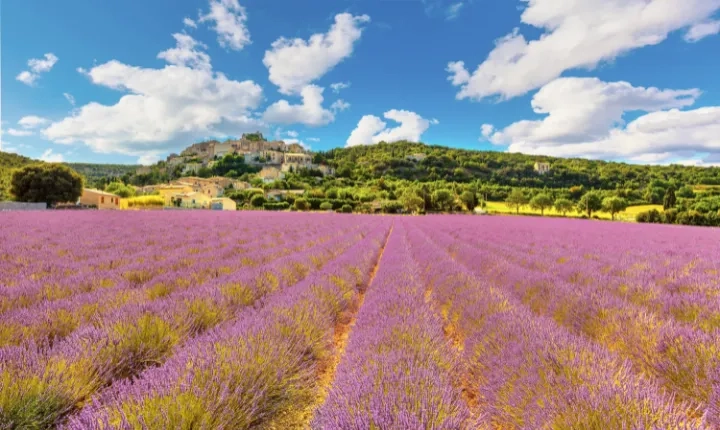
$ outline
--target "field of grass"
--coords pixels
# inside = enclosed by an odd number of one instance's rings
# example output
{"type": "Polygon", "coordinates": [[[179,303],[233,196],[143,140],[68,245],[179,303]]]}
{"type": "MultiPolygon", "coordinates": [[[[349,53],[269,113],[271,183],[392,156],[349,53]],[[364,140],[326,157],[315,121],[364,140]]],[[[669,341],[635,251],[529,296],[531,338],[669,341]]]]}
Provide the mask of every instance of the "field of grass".
{"type": "MultiPolygon", "coordinates": [[[[663,211],[662,205],[643,205],[628,207],[626,211],[617,214],[615,219],[625,221],[635,221],[635,216],[641,212],[655,209],[661,212],[663,211]]],[[[504,202],[487,202],[486,210],[490,213],[511,214],[515,214],[516,210],[504,202]]],[[[540,215],[540,211],[531,209],[528,205],[520,209],[520,214],[531,214],[540,215]]],[[[594,212],[593,215],[597,215],[599,218],[608,220],[612,218],[609,213],[599,212],[594,212]]],[[[552,208],[545,211],[545,215],[554,216],[563,216],[553,208],[552,208]]],[[[574,211],[566,214],[567,217],[581,217],[584,213],[574,211]]]]}
{"type": "Polygon", "coordinates": [[[720,230],[650,224],[615,223],[540,217],[434,215],[411,217],[324,213],[189,211],[42,211],[5,213],[0,224],[0,429],[187,429],[389,429],[483,430],[500,429],[717,429],[720,424],[720,285],[717,262],[720,258],[720,230]]]}

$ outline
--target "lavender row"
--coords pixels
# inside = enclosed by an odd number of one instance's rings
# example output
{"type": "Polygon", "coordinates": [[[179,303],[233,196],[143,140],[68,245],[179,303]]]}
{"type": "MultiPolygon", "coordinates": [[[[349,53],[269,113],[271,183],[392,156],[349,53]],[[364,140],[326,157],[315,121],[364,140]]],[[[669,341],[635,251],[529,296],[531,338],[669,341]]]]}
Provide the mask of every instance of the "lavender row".
{"type": "MultiPolygon", "coordinates": [[[[184,242],[178,246],[168,241],[170,248],[164,243],[158,243],[153,247],[143,248],[140,244],[143,240],[142,231],[127,242],[135,245],[135,250],[104,251],[98,248],[104,242],[117,242],[111,234],[103,233],[99,239],[100,244],[96,244],[91,247],[95,252],[104,255],[90,270],[77,273],[77,268],[87,266],[87,264],[75,262],[67,256],[37,259],[40,262],[28,268],[29,273],[16,276],[20,281],[16,286],[3,288],[3,294],[0,298],[0,311],[21,307],[27,307],[43,301],[52,301],[70,297],[76,294],[109,288],[119,284],[133,287],[165,272],[191,268],[197,264],[209,261],[217,261],[217,255],[227,255],[229,259],[236,256],[235,251],[248,253],[253,250],[279,246],[277,238],[265,235],[257,235],[264,238],[255,243],[251,241],[240,249],[222,250],[230,242],[216,241],[205,229],[184,237],[184,242]]],[[[310,237],[314,231],[321,231],[318,227],[305,226],[304,237],[294,239],[301,244],[304,238],[310,237]]],[[[80,219],[66,228],[72,228],[76,225],[88,220],[80,219]]],[[[12,250],[0,250],[0,255],[11,255],[12,250]]],[[[165,236],[169,239],[175,236],[168,231],[165,236]]],[[[159,223],[159,220],[153,220],[153,225],[159,223]]],[[[232,224],[224,224],[217,227],[230,226],[232,224]]],[[[270,223],[273,228],[278,228],[283,226],[274,226],[270,223]]],[[[238,235],[235,240],[244,238],[238,235]]]]}
{"type": "MultiPolygon", "coordinates": [[[[446,322],[446,330],[456,341],[464,354],[466,366],[466,390],[468,401],[477,410],[478,428],[704,428],[700,418],[693,418],[691,409],[667,396],[653,383],[634,374],[622,358],[581,337],[560,328],[550,318],[534,315],[508,292],[513,286],[495,286],[471,273],[467,268],[457,263],[440,247],[418,230],[411,234],[411,252],[424,270],[423,275],[432,281],[434,299],[446,322]]],[[[481,256],[471,250],[462,250],[461,254],[478,262],[481,256]]]]}
{"type": "Polygon", "coordinates": [[[147,370],[134,382],[120,382],[93,400],[91,404],[77,415],[72,417],[66,427],[72,429],[117,428],[248,428],[263,425],[285,428],[291,423],[297,424],[305,419],[301,412],[312,405],[318,394],[318,374],[333,352],[333,329],[339,317],[357,298],[358,288],[367,283],[371,267],[377,257],[388,227],[384,222],[353,248],[356,252],[344,254],[324,269],[267,300],[265,307],[243,313],[233,324],[216,328],[188,343],[162,366],[147,370]]]}
{"type": "Polygon", "coordinates": [[[160,364],[180,345],[194,336],[237,316],[239,310],[256,303],[267,295],[287,287],[320,267],[353,244],[351,239],[342,246],[332,242],[303,254],[292,255],[275,261],[271,265],[242,273],[236,276],[209,282],[200,288],[189,289],[174,297],[148,304],[119,310],[96,321],[90,326],[80,330],[45,352],[28,344],[21,348],[3,348],[0,353],[4,356],[0,368],[4,374],[17,382],[0,388],[3,392],[0,398],[10,398],[9,409],[22,410],[22,402],[57,391],[63,392],[64,401],[37,413],[48,415],[50,421],[57,421],[77,404],[105,386],[122,379],[135,377],[146,368],[160,364]],[[71,375],[68,379],[56,377],[64,373],[71,375]],[[68,367],[77,369],[77,373],[66,371],[68,367]],[[37,387],[27,381],[36,381],[37,387]],[[44,376],[37,381],[37,374],[44,376]]]}
{"type": "MultiPolygon", "coordinates": [[[[716,240],[705,236],[695,238],[685,232],[678,234],[677,228],[662,235],[635,225],[616,227],[626,229],[624,238],[621,242],[604,239],[600,231],[589,235],[587,231],[567,229],[562,235],[554,234],[540,235],[543,231],[535,224],[525,225],[524,230],[498,231],[488,230],[477,236],[466,237],[459,230],[448,232],[456,240],[482,248],[486,252],[503,255],[503,260],[542,274],[551,274],[554,278],[575,284],[583,288],[589,285],[601,285],[610,293],[661,317],[691,324],[698,329],[709,333],[720,328],[720,254],[716,240]],[[536,241],[525,241],[531,233],[536,241]]],[[[605,224],[597,228],[610,228],[605,224]]]]}
{"type": "MultiPolygon", "coordinates": [[[[696,329],[703,323],[684,324],[649,313],[641,306],[613,295],[601,281],[584,283],[581,288],[574,284],[557,279],[552,273],[541,273],[508,263],[504,256],[480,247],[476,248],[458,242],[440,234],[434,234],[433,239],[440,247],[454,250],[456,259],[484,279],[486,283],[497,287],[519,299],[535,314],[550,317],[558,324],[630,359],[635,369],[658,382],[681,400],[693,403],[702,412],[708,408],[710,397],[715,389],[711,376],[720,365],[720,330],[715,329],[708,331],[696,329]]],[[[694,303],[701,305],[708,298],[700,297],[694,303]]]]}
{"type": "Polygon", "coordinates": [[[336,378],[322,407],[317,410],[311,428],[323,429],[352,428],[411,429],[460,428],[469,417],[469,412],[452,382],[458,366],[458,358],[444,337],[441,322],[426,299],[426,293],[418,268],[409,256],[405,229],[397,223],[383,255],[378,271],[365,297],[364,304],[360,311],[345,354],[337,369],[336,378]]]}
{"type": "MultiPolygon", "coordinates": [[[[128,280],[113,287],[100,289],[55,301],[44,301],[34,306],[0,315],[0,346],[19,344],[23,342],[34,341],[41,344],[45,341],[54,342],[68,335],[91,320],[95,320],[112,310],[122,309],[127,306],[140,306],[161,298],[167,300],[175,294],[191,289],[196,289],[206,282],[220,283],[224,282],[229,283],[246,274],[256,272],[262,264],[296,253],[301,253],[319,243],[325,248],[333,248],[343,244],[357,234],[355,227],[347,233],[340,229],[334,230],[335,238],[322,238],[309,241],[300,241],[292,247],[285,247],[281,249],[269,248],[253,253],[251,262],[230,252],[224,259],[218,259],[196,264],[189,267],[172,267],[162,274],[153,277],[149,276],[141,283],[128,280]]],[[[143,273],[149,273],[150,267],[143,273]]]]}

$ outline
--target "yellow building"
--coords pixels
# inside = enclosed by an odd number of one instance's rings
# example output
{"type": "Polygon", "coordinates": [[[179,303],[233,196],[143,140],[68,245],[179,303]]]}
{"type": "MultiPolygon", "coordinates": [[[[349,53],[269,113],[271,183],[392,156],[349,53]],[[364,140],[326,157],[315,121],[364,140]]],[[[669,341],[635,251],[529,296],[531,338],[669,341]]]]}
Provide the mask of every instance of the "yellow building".
{"type": "Polygon", "coordinates": [[[235,201],[229,198],[215,198],[211,200],[211,209],[216,210],[228,210],[233,211],[237,210],[237,205],[235,201]]]}
{"type": "Polygon", "coordinates": [[[165,201],[165,206],[171,206],[172,197],[178,194],[189,193],[193,191],[192,187],[188,185],[163,185],[161,186],[156,186],[153,192],[157,192],[165,201]]]}
{"type": "Polygon", "coordinates": [[[195,192],[189,192],[175,195],[174,197],[177,202],[178,198],[180,201],[180,207],[186,208],[205,209],[209,208],[213,198],[204,194],[195,192]]]}
{"type": "Polygon", "coordinates": [[[88,189],[84,189],[79,201],[82,205],[95,206],[99,209],[119,209],[120,197],[114,194],[108,193],[107,192],[95,189],[88,189]]]}

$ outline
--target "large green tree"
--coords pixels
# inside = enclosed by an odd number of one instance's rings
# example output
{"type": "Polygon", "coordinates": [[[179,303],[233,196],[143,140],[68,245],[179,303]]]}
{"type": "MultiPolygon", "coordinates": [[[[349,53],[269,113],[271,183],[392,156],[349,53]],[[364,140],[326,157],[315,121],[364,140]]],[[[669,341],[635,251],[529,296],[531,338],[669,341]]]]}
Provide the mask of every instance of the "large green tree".
{"type": "Polygon", "coordinates": [[[551,197],[546,194],[542,193],[538,194],[530,200],[530,207],[536,210],[540,210],[542,216],[545,210],[552,207],[553,201],[551,197]]]}
{"type": "Polygon", "coordinates": [[[432,192],[432,202],[435,209],[441,211],[447,212],[452,210],[454,198],[452,192],[446,189],[440,189],[432,192]]]}
{"type": "Polygon", "coordinates": [[[123,198],[133,197],[136,193],[134,188],[132,186],[126,185],[121,182],[111,182],[105,187],[105,191],[119,196],[123,198]]]}
{"type": "Polygon", "coordinates": [[[626,200],[620,197],[613,196],[603,199],[602,204],[602,210],[611,214],[611,218],[614,220],[616,214],[625,210],[629,206],[626,200]]]}
{"type": "Polygon", "coordinates": [[[475,192],[467,190],[463,192],[460,196],[461,201],[468,211],[473,211],[478,204],[478,201],[475,192]]]}
{"type": "Polygon", "coordinates": [[[509,206],[515,208],[517,214],[519,214],[520,209],[528,203],[528,199],[527,198],[522,190],[518,188],[514,188],[507,197],[506,202],[509,206]]]}
{"type": "Polygon", "coordinates": [[[46,164],[36,164],[23,167],[14,171],[11,180],[11,192],[19,202],[45,202],[49,205],[66,202],[76,202],[82,194],[84,184],[83,179],[76,171],[65,165],[57,163],[50,163],[46,164]]]}
{"type": "Polygon", "coordinates": [[[676,206],[677,201],[675,193],[675,190],[673,186],[669,186],[666,190],[663,200],[663,206],[664,210],[667,210],[676,206]]]}
{"type": "Polygon", "coordinates": [[[573,201],[565,198],[559,198],[554,202],[554,206],[555,210],[565,216],[568,212],[572,211],[575,205],[573,201]]]}
{"type": "Polygon", "coordinates": [[[582,196],[577,204],[577,208],[579,212],[585,212],[589,218],[591,217],[593,212],[598,211],[602,209],[602,199],[600,193],[596,191],[589,191],[582,196]]]}

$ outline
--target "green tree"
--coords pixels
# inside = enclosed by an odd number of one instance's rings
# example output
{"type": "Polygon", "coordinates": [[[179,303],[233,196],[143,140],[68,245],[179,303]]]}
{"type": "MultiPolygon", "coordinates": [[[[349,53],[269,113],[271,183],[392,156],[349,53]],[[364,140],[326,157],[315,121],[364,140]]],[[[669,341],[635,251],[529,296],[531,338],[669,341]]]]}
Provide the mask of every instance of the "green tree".
{"type": "Polygon", "coordinates": [[[424,210],[424,200],[414,192],[408,189],[403,194],[400,199],[400,202],[408,213],[418,213],[424,210]]]}
{"type": "Polygon", "coordinates": [[[675,190],[673,186],[669,186],[666,191],[663,200],[663,206],[664,210],[666,210],[675,207],[675,206],[677,202],[675,192],[675,190]]]}
{"type": "Polygon", "coordinates": [[[256,194],[251,198],[250,202],[252,206],[258,208],[258,207],[262,207],[266,202],[266,200],[264,196],[260,194],[256,194]]]}
{"type": "Polygon", "coordinates": [[[515,208],[518,215],[520,210],[520,209],[528,203],[528,199],[520,188],[514,188],[508,196],[506,202],[509,206],[515,208]]]}
{"type": "Polygon", "coordinates": [[[432,201],[434,209],[442,211],[451,211],[453,204],[453,195],[449,190],[445,189],[440,189],[432,192],[432,201]]]}
{"type": "Polygon", "coordinates": [[[589,219],[594,211],[598,211],[602,209],[602,202],[601,195],[596,191],[589,191],[584,194],[580,199],[577,205],[578,212],[585,212],[589,219]]]}
{"type": "Polygon", "coordinates": [[[461,201],[468,211],[473,211],[477,205],[478,201],[476,195],[473,191],[464,191],[460,196],[461,201]]]}
{"type": "Polygon", "coordinates": [[[340,212],[345,213],[352,213],[352,206],[349,205],[349,204],[345,204],[341,207],[340,212]]]}
{"type": "Polygon", "coordinates": [[[333,204],[330,202],[325,201],[320,204],[319,209],[325,211],[332,210],[333,208],[333,204]]]}
{"type": "Polygon", "coordinates": [[[575,205],[571,200],[564,198],[560,198],[555,201],[554,206],[555,210],[565,216],[568,212],[572,211],[575,205]]]}
{"type": "Polygon", "coordinates": [[[303,198],[299,198],[295,200],[294,204],[294,208],[297,210],[301,211],[305,211],[309,210],[310,206],[308,201],[303,198]]]}
{"type": "Polygon", "coordinates": [[[57,203],[66,202],[76,202],[82,194],[84,182],[82,177],[75,171],[69,167],[58,163],[41,164],[29,165],[16,170],[12,173],[11,184],[11,192],[19,202],[45,202],[51,206],[57,203]]]}
{"type": "Polygon", "coordinates": [[[676,194],[677,197],[686,198],[690,199],[695,198],[695,193],[691,186],[684,186],[680,188],[679,188],[676,194]]]}
{"type": "Polygon", "coordinates": [[[112,182],[105,186],[105,191],[119,196],[123,198],[127,198],[135,196],[136,194],[135,190],[132,186],[126,185],[121,182],[112,182]]]}
{"type": "Polygon", "coordinates": [[[530,200],[530,207],[535,210],[540,210],[542,216],[545,210],[552,207],[553,201],[551,197],[547,194],[542,193],[538,194],[530,200]]]}
{"type": "Polygon", "coordinates": [[[614,220],[616,214],[625,210],[629,206],[626,200],[620,197],[613,196],[611,197],[606,197],[602,202],[602,210],[606,212],[611,214],[611,218],[614,220]]]}

